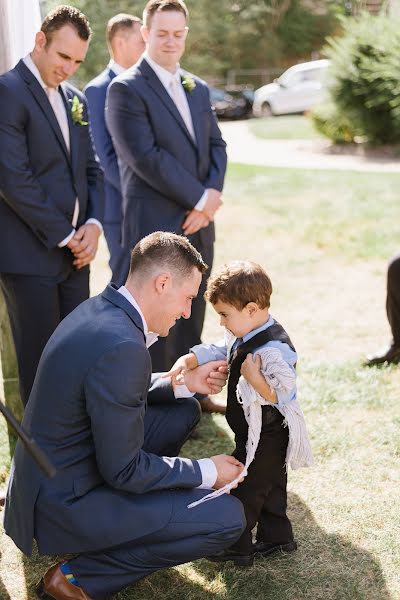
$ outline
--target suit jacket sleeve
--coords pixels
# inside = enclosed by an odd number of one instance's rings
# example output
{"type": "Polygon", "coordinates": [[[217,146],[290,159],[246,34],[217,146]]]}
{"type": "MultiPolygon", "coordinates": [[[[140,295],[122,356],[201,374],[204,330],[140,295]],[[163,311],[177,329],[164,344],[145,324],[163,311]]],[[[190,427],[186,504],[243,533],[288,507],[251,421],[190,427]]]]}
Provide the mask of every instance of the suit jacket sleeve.
{"type": "Polygon", "coordinates": [[[26,110],[9,87],[0,83],[0,138],[1,142],[0,161],[0,189],[6,202],[12,209],[26,224],[46,247],[51,248],[56,247],[59,242],[67,237],[71,232],[71,224],[66,215],[56,207],[52,198],[46,194],[36,179],[31,167],[26,139],[25,126],[29,116],[26,110]]]}
{"type": "Polygon", "coordinates": [[[211,123],[210,140],[210,165],[207,177],[204,183],[205,188],[213,188],[222,191],[226,172],[227,162],[226,144],[222,137],[215,114],[211,107],[208,87],[207,89],[207,104],[212,114],[210,119],[211,123]]]}
{"type": "Polygon", "coordinates": [[[148,381],[146,374],[150,372],[150,359],[147,350],[141,345],[132,341],[126,341],[118,344],[102,355],[88,373],[85,382],[85,390],[87,410],[90,417],[98,467],[101,474],[108,484],[117,489],[134,493],[145,493],[151,491],[179,487],[195,487],[201,484],[202,480],[200,468],[197,462],[181,458],[160,457],[146,452],[142,449],[144,438],[144,420],[148,381]]]}
{"type": "Polygon", "coordinates": [[[162,194],[173,199],[177,203],[187,210],[191,210],[198,203],[206,188],[190,173],[186,170],[178,160],[164,148],[157,146],[147,109],[144,101],[139,94],[124,82],[114,81],[109,85],[106,113],[106,120],[117,152],[141,179],[162,194]]]}
{"type": "Polygon", "coordinates": [[[105,179],[121,194],[120,176],[116,153],[113,145],[111,137],[108,131],[105,119],[105,111],[106,89],[99,87],[88,85],[84,91],[88,102],[90,123],[95,149],[104,170],[105,179]]]}

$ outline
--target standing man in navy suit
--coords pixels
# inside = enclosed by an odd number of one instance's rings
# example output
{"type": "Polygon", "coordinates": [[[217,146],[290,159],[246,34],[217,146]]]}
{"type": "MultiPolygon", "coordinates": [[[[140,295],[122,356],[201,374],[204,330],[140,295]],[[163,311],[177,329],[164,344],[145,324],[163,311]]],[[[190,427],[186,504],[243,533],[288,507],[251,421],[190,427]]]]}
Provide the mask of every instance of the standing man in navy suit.
{"type": "MultiPolygon", "coordinates": [[[[144,11],[142,33],[146,43],[146,51],[142,60],[133,68],[116,78],[110,85],[106,118],[120,162],[124,207],[123,243],[130,247],[147,234],[159,230],[184,233],[199,251],[211,269],[215,235],[213,218],[221,203],[221,195],[227,163],[226,148],[210,104],[209,91],[204,82],[180,69],[179,62],[185,50],[188,14],[185,4],[180,0],[149,0],[144,11]]],[[[192,315],[188,321],[180,321],[165,341],[152,351],[154,370],[168,370],[178,357],[200,341],[205,311],[203,295],[207,277],[204,276],[198,297],[193,304],[192,315]]]]}
{"type": "Polygon", "coordinates": [[[121,246],[122,208],[122,200],[119,168],[116,153],[105,120],[105,111],[106,95],[109,84],[117,76],[136,63],[145,49],[143,38],[141,34],[141,21],[138,17],[128,14],[120,13],[110,19],[107,25],[107,43],[111,59],[106,69],[90,82],[86,86],[84,90],[89,106],[90,122],[95,148],[104,172],[105,184],[105,197],[104,232],[110,255],[109,265],[112,272],[112,281],[120,286],[125,281],[129,268],[129,257],[131,248],[121,246]]]}
{"type": "Polygon", "coordinates": [[[22,401],[26,404],[31,390],[40,356],[47,341],[59,322],[89,295],[89,265],[96,255],[103,214],[103,179],[101,169],[95,158],[89,131],[85,97],[75,88],[63,82],[72,76],[85,58],[91,33],[87,18],[78,9],[60,5],[45,18],[36,36],[34,50],[0,78],[0,285],[5,297],[16,348],[22,401]]]}
{"type": "Polygon", "coordinates": [[[216,553],[236,542],[244,528],[245,522],[242,503],[228,493],[191,509],[187,506],[208,494],[207,488],[219,488],[239,475],[244,466],[232,456],[222,455],[196,460],[177,457],[181,447],[200,417],[199,403],[192,396],[192,392],[219,392],[226,379],[226,361],[215,361],[186,372],[178,385],[151,373],[151,359],[147,348],[160,336],[165,336],[178,319],[188,318],[206,266],[200,255],[184,237],[164,232],[155,232],[139,242],[132,252],[130,272],[126,284],[118,289],[112,284],[101,294],[84,302],[58,326],[43,352],[31,396],[25,411],[23,425],[58,469],[54,479],[46,478],[32,460],[24,445],[18,442],[12,466],[4,519],[6,532],[23,552],[30,554],[34,537],[40,554],[78,554],[69,561],[50,567],[38,588],[38,598],[60,600],[95,600],[105,599],[155,571],[216,553]]]}

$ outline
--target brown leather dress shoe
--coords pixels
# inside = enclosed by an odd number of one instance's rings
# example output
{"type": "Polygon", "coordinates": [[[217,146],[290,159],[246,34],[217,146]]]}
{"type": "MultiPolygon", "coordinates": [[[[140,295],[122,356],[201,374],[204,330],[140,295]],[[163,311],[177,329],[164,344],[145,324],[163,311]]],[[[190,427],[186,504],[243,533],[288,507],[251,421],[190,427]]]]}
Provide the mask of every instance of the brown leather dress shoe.
{"type": "Polygon", "coordinates": [[[400,347],[392,344],[391,346],[374,355],[367,355],[364,365],[369,367],[374,366],[386,364],[398,364],[400,361],[400,347]]]}
{"type": "Polygon", "coordinates": [[[3,507],[5,503],[6,495],[6,493],[0,491],[0,507],[3,507]]]}
{"type": "Polygon", "coordinates": [[[213,398],[206,396],[199,401],[201,406],[202,412],[214,413],[225,414],[226,410],[226,406],[224,403],[220,402],[213,398]]]}
{"type": "Polygon", "coordinates": [[[76,586],[69,582],[60,570],[60,562],[50,568],[39,583],[36,589],[36,593],[37,597],[43,600],[92,600],[83,590],[82,588],[76,586]]]}

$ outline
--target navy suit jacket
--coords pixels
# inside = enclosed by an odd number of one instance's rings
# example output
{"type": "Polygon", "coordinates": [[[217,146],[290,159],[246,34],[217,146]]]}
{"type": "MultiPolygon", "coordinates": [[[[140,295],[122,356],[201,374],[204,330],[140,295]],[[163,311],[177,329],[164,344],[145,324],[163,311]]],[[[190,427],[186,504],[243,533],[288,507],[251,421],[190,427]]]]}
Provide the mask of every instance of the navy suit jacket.
{"type": "Polygon", "coordinates": [[[167,402],[173,398],[172,387],[164,380],[151,380],[151,360],[146,346],[141,318],[131,304],[111,285],[103,293],[82,303],[61,322],[47,344],[40,361],[34,385],[24,414],[23,425],[47,454],[58,470],[54,479],[48,480],[33,462],[23,445],[18,442],[13,462],[5,512],[5,530],[24,553],[30,554],[34,536],[41,554],[88,552],[121,544],[161,529],[169,520],[173,505],[172,494],[165,491],[171,488],[192,488],[201,484],[202,478],[198,462],[187,459],[160,457],[142,450],[144,435],[144,418],[147,402],[167,402]]]}
{"type": "Polygon", "coordinates": [[[96,152],[98,156],[104,172],[105,184],[105,196],[106,200],[104,218],[104,223],[111,224],[121,224],[122,216],[122,200],[119,167],[116,154],[109,131],[108,131],[105,119],[105,109],[107,89],[109,85],[117,75],[108,67],[94,79],[88,83],[84,90],[88,103],[91,129],[93,137],[96,152]]]}
{"type": "MultiPolygon", "coordinates": [[[[162,230],[182,233],[182,226],[187,212],[194,208],[207,187],[222,190],[226,168],[226,147],[210,104],[208,88],[202,80],[194,77],[196,86],[191,93],[186,92],[196,137],[196,143],[192,138],[175,104],[144,57],[139,63],[114,79],[109,88],[106,112],[106,119],[120,163],[123,198],[124,225],[123,244],[132,246],[145,235],[157,230],[162,230]]],[[[214,226],[212,222],[208,227],[201,230],[202,241],[206,244],[214,242],[214,226]]]]}
{"type": "Polygon", "coordinates": [[[75,94],[84,105],[83,121],[87,121],[86,101],[83,94],[67,83],[61,83],[60,90],[68,116],[70,136],[70,154],[67,149],[56,117],[45,92],[35,77],[21,60],[15,68],[0,77],[0,272],[33,275],[58,275],[66,259],[72,263],[73,255],[67,248],[60,249],[57,245],[71,233],[75,198],[79,198],[80,209],[78,227],[91,217],[103,221],[104,202],[103,179],[101,168],[95,158],[88,125],[73,124],[71,116],[71,101],[75,94]]]}

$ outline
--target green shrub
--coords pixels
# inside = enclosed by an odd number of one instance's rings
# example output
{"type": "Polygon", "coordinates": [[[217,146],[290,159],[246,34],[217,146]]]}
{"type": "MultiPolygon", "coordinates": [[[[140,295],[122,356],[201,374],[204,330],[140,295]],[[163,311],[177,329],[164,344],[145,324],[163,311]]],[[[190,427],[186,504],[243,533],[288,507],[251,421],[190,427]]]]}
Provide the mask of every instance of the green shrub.
{"type": "Polygon", "coordinates": [[[350,143],[354,141],[355,137],[361,134],[355,129],[351,120],[332,102],[328,102],[319,106],[310,114],[317,131],[337,144],[350,143]]]}
{"type": "Polygon", "coordinates": [[[376,17],[363,13],[359,18],[347,20],[344,25],[343,37],[330,40],[326,53],[332,61],[331,73],[332,77],[331,95],[340,115],[372,143],[395,143],[400,141],[400,21],[383,15],[376,17]]]}

